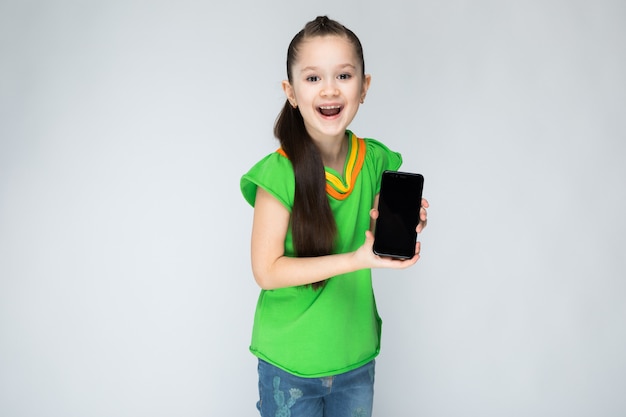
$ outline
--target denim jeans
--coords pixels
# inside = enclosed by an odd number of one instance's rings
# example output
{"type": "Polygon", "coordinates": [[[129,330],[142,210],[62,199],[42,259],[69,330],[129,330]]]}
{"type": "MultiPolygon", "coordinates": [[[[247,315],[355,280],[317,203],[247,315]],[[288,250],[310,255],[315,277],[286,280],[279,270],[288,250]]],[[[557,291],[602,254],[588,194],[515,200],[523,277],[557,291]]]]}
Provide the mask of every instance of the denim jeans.
{"type": "Polygon", "coordinates": [[[256,403],[262,417],[371,417],[372,411],[375,371],[375,361],[370,362],[354,370],[334,376],[318,378],[304,378],[292,375],[260,359],[258,368],[259,378],[259,390],[260,400],[256,403]]]}

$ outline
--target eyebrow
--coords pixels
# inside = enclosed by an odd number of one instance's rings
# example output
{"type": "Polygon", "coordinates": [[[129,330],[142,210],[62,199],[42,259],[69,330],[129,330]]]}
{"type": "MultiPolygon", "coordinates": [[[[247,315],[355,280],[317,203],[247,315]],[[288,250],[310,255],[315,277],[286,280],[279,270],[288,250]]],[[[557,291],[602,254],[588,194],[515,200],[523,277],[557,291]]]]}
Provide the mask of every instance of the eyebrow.
{"type": "MultiPolygon", "coordinates": [[[[303,73],[309,71],[318,71],[319,69],[319,67],[313,66],[306,66],[308,67],[304,67],[300,72],[303,73]]],[[[356,70],[356,66],[355,66],[352,64],[347,63],[337,66],[338,69],[341,69],[350,68],[354,70],[356,70]]]]}

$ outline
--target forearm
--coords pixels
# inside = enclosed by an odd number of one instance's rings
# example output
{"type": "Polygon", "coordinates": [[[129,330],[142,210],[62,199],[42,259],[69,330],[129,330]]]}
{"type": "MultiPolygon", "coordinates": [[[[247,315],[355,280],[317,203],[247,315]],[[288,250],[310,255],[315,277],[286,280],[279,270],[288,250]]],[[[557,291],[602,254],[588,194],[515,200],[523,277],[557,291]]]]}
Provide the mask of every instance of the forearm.
{"type": "Polygon", "coordinates": [[[256,266],[253,258],[253,271],[255,279],[259,286],[264,289],[273,289],[311,284],[317,282],[336,276],[364,268],[364,266],[359,266],[358,258],[352,253],[345,253],[314,257],[295,257],[281,256],[274,261],[265,266],[256,266]]]}

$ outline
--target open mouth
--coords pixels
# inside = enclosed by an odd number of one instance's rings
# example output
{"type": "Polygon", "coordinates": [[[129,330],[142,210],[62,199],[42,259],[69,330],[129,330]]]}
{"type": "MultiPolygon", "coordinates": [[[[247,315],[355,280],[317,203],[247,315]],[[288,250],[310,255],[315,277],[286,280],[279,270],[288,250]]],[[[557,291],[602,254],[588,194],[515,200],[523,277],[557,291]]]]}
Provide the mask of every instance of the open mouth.
{"type": "Polygon", "coordinates": [[[319,111],[322,115],[327,116],[333,116],[337,115],[341,112],[342,108],[343,107],[336,105],[338,106],[322,106],[318,108],[319,111]]]}

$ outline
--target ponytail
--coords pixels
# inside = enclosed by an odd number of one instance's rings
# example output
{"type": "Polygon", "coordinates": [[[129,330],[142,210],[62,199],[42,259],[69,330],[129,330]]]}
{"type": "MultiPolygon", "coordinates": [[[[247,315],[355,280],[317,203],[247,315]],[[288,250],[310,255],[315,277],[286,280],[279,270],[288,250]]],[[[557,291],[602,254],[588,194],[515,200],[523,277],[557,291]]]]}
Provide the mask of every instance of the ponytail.
{"type": "MultiPolygon", "coordinates": [[[[310,257],[326,255],[333,253],[337,230],[326,192],[325,170],[319,150],[310,137],[306,130],[302,116],[297,108],[293,108],[287,100],[277,119],[274,128],[274,134],[280,140],[281,146],[292,164],[295,177],[295,193],[291,216],[291,224],[294,247],[298,257],[310,257]]],[[[322,287],[326,281],[311,284],[314,289],[322,287]]]]}

